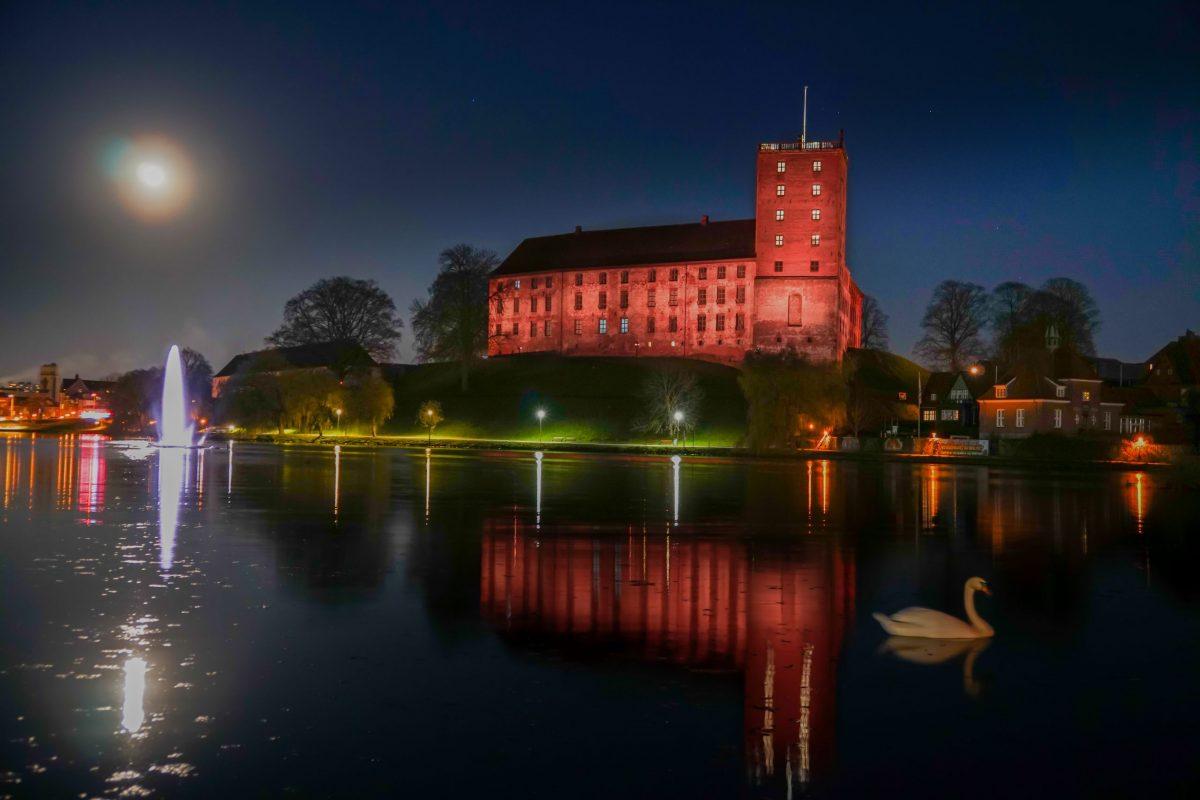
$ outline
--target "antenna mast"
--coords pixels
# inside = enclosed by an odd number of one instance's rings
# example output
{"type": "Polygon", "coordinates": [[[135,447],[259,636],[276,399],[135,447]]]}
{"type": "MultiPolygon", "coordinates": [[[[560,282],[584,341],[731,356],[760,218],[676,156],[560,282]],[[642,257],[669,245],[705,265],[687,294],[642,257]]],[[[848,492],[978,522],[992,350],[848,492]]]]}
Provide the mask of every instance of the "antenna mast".
{"type": "Polygon", "coordinates": [[[807,102],[808,86],[805,84],[803,91],[803,104],[802,129],[801,144],[806,143],[807,139],[806,135],[807,123],[807,102]]]}

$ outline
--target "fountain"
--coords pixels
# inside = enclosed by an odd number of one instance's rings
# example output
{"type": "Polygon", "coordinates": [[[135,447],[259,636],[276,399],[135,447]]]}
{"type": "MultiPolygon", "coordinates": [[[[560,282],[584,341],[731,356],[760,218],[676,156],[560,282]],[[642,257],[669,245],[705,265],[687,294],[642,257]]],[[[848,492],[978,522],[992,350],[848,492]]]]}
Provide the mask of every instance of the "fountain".
{"type": "Polygon", "coordinates": [[[182,365],[179,349],[177,345],[172,345],[165,365],[159,427],[159,447],[180,447],[189,448],[193,446],[192,439],[193,427],[187,423],[187,408],[182,365]]]}

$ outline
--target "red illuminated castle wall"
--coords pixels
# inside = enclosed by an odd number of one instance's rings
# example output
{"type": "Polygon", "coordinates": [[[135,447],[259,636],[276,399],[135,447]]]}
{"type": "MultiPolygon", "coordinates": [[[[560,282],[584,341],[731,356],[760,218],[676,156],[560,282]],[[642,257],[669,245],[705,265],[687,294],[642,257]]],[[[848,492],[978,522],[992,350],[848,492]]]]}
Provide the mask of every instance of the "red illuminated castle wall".
{"type": "Polygon", "coordinates": [[[761,143],[757,158],[756,218],[698,223],[569,233],[524,240],[490,277],[489,356],[536,352],[617,356],[664,355],[737,362],[750,350],[776,351],[791,348],[817,361],[839,361],[847,348],[859,346],[862,296],[846,264],[846,207],[848,160],[842,142],[761,143]]]}

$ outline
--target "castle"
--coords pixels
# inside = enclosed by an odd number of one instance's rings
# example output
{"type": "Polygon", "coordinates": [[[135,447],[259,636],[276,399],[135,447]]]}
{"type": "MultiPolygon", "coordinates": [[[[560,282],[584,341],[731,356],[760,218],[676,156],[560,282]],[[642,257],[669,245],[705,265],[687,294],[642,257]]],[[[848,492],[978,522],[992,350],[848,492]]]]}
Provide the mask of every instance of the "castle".
{"type": "Polygon", "coordinates": [[[706,215],[697,223],[568,233],[525,239],[489,277],[489,356],[539,352],[597,356],[679,356],[732,363],[741,361],[749,350],[776,351],[792,349],[816,361],[840,361],[846,349],[860,345],[862,296],[846,264],[847,157],[843,141],[808,141],[803,137],[794,142],[761,144],[758,151],[755,219],[710,222],[706,215]]]}

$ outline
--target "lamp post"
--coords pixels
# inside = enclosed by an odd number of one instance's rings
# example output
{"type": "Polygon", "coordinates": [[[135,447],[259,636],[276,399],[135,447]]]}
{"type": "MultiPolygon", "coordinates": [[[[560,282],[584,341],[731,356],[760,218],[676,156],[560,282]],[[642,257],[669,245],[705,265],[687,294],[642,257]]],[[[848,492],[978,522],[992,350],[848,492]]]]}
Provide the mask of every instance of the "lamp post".
{"type": "Polygon", "coordinates": [[[536,410],[535,415],[539,424],[539,439],[540,441],[544,439],[543,430],[543,424],[546,416],[546,412],[544,408],[540,408],[536,410]]]}
{"type": "Polygon", "coordinates": [[[336,408],[335,411],[337,422],[337,427],[336,425],[337,432],[340,436],[340,421],[343,411],[341,408],[336,408]]]}
{"type": "Polygon", "coordinates": [[[426,415],[429,421],[427,424],[427,444],[431,445],[431,439],[433,426],[432,422],[435,412],[433,408],[428,408],[426,411],[426,415]]]}
{"type": "Polygon", "coordinates": [[[684,415],[681,410],[675,410],[672,416],[676,427],[682,436],[684,445],[686,448],[686,436],[683,427],[684,415]]]}

